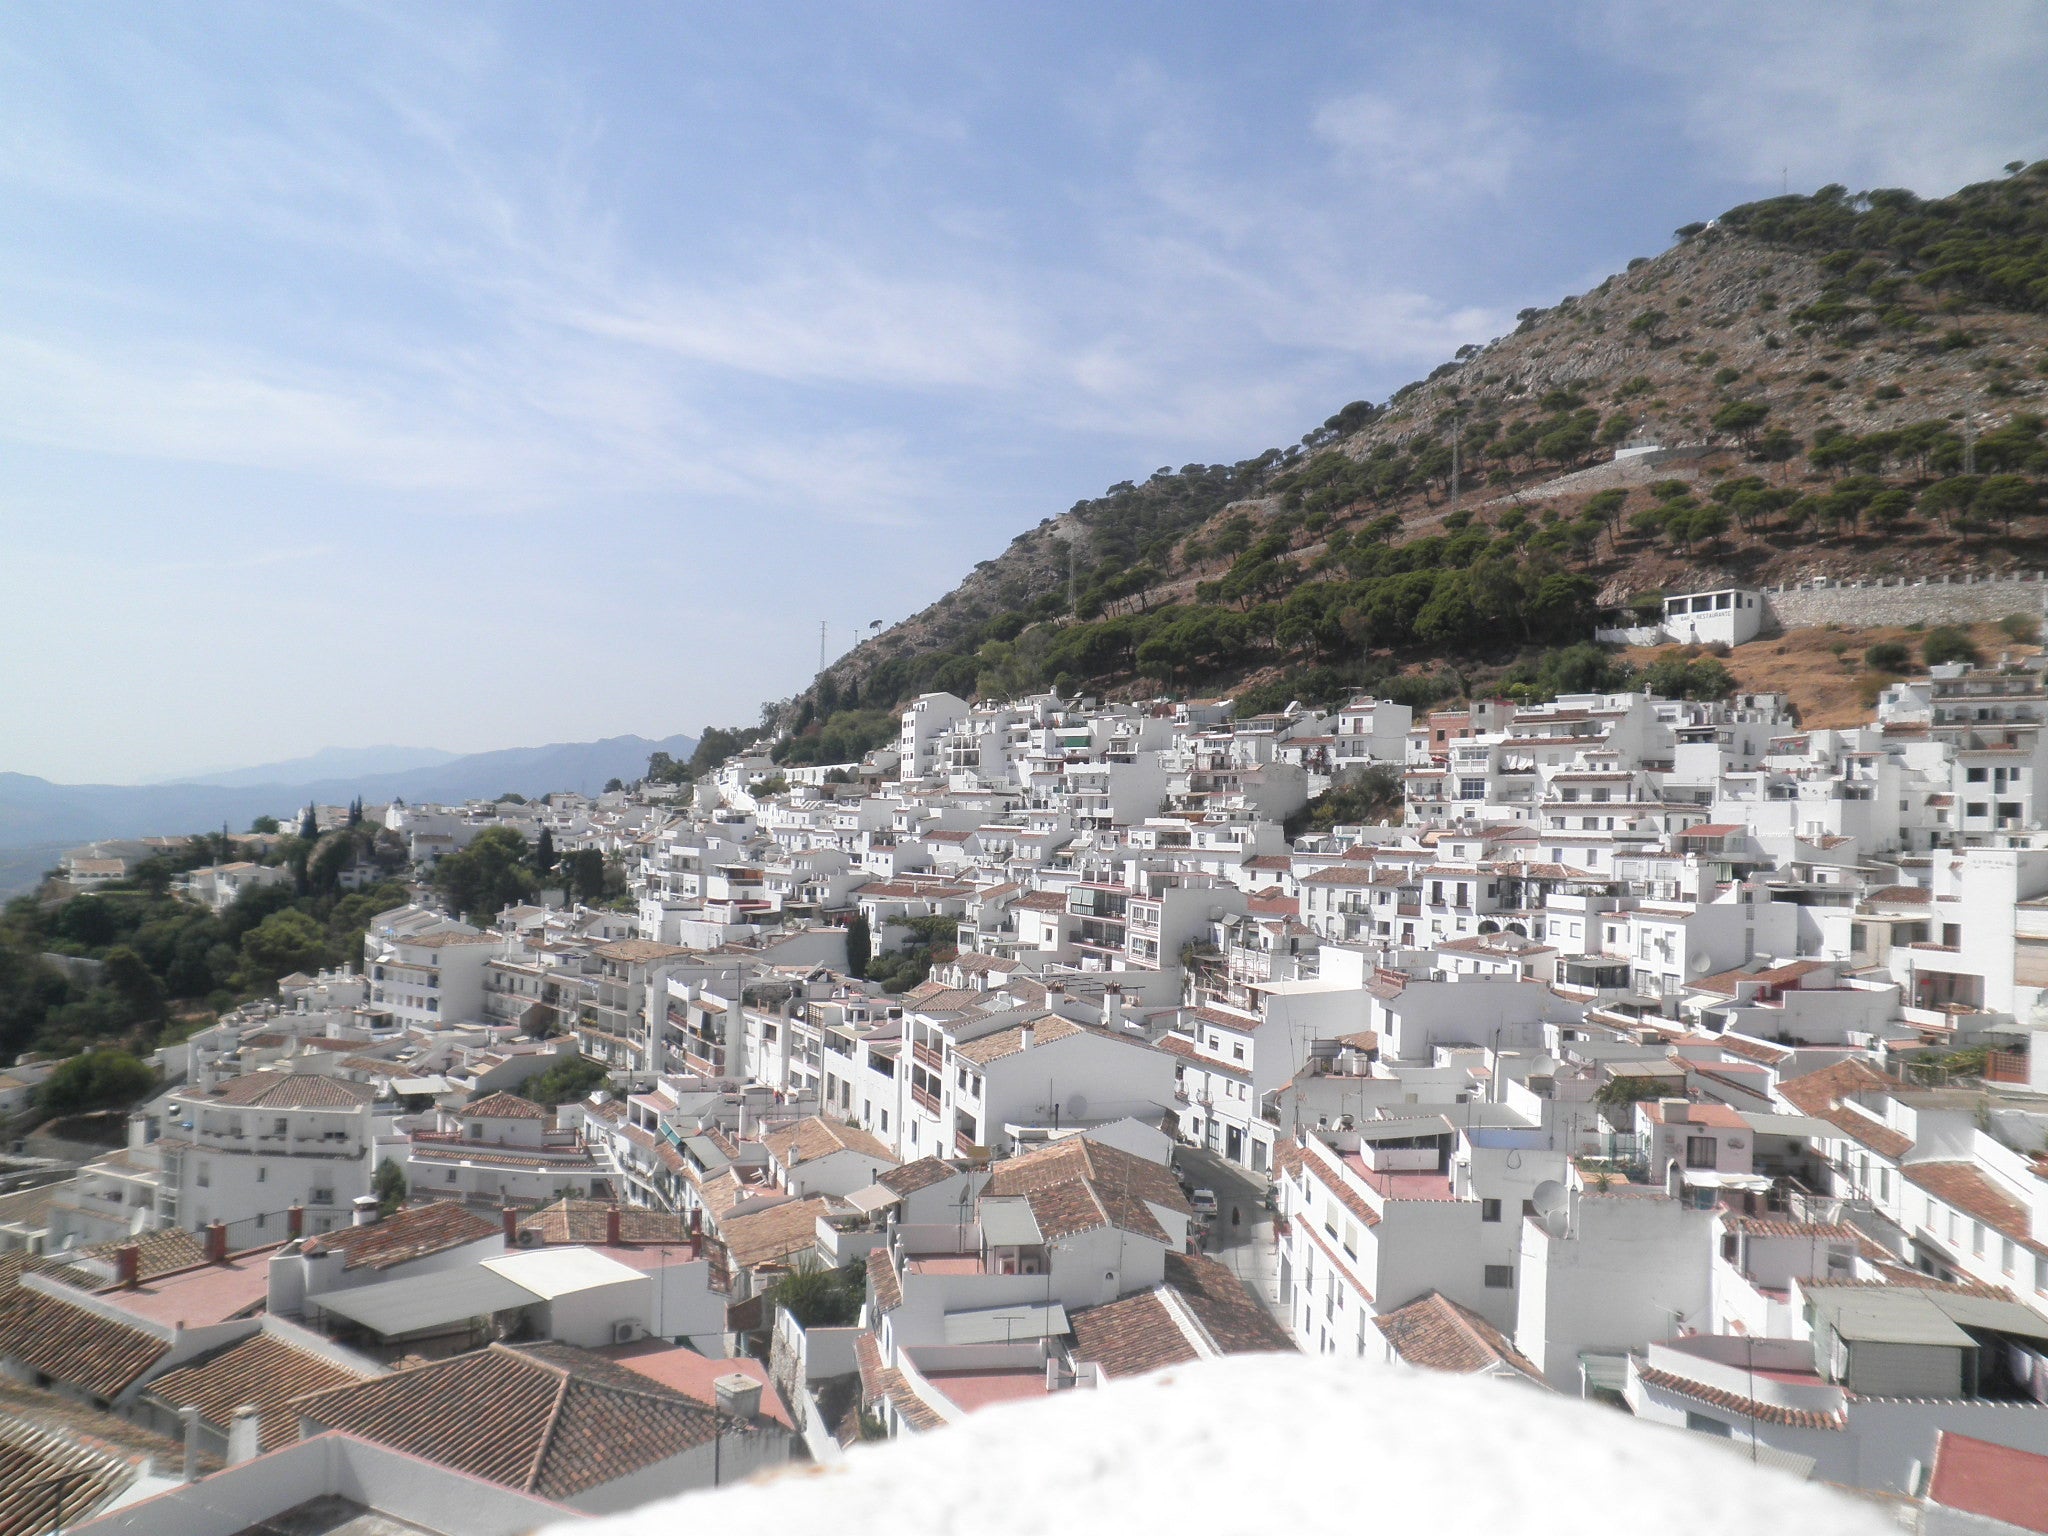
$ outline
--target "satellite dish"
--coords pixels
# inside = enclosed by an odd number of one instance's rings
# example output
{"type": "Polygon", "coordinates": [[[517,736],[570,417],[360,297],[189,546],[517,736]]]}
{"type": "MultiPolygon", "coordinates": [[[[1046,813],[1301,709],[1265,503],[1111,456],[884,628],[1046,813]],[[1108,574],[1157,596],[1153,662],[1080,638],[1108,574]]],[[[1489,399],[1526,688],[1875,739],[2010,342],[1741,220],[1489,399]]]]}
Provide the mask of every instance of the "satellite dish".
{"type": "Polygon", "coordinates": [[[1083,1093],[1072,1093],[1065,1102],[1065,1108],[1069,1115],[1078,1119],[1086,1113],[1089,1101],[1083,1093]]]}
{"type": "Polygon", "coordinates": [[[1696,952],[1689,958],[1689,967],[1692,974],[1696,976],[1705,974],[1710,970],[1712,963],[1711,956],[1704,952],[1696,952]]]}
{"type": "Polygon", "coordinates": [[[1546,1179],[1538,1184],[1532,1192],[1530,1201],[1535,1218],[1551,1236],[1562,1236],[1565,1232],[1569,1207],[1569,1194],[1565,1185],[1556,1179],[1546,1179]]]}

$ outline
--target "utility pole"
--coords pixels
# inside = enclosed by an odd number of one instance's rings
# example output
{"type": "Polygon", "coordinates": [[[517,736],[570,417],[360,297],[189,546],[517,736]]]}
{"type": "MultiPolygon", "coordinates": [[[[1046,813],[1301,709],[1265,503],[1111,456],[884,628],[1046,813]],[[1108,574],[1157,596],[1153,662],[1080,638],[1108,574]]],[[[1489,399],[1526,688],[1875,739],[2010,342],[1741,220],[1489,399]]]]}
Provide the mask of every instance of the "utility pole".
{"type": "Polygon", "coordinates": [[[819,661],[818,670],[821,675],[826,668],[827,634],[828,621],[820,620],[819,652],[819,661]]]}

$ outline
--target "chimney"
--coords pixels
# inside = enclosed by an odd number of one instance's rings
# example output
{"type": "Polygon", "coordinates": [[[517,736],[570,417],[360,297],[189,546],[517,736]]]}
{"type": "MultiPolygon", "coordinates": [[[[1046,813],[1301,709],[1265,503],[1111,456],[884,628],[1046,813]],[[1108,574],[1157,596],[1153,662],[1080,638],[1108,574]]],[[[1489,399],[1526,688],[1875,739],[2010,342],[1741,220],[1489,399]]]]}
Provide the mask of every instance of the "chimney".
{"type": "Polygon", "coordinates": [[[616,1204],[607,1208],[605,1242],[607,1246],[616,1247],[622,1244],[622,1227],[621,1212],[616,1204]]]}
{"type": "Polygon", "coordinates": [[[354,1198],[352,1212],[352,1225],[358,1227],[373,1225],[380,1219],[380,1206],[377,1197],[373,1195],[361,1195],[354,1198]]]}
{"type": "Polygon", "coordinates": [[[123,1288],[133,1288],[139,1284],[140,1246],[132,1242],[123,1245],[115,1251],[116,1284],[123,1288]]]}
{"type": "Polygon", "coordinates": [[[216,1219],[204,1229],[204,1256],[206,1263],[221,1264],[226,1262],[228,1252],[226,1227],[223,1221],[216,1219]]]}
{"type": "Polygon", "coordinates": [[[256,1405],[243,1405],[234,1410],[229,1426],[226,1462],[230,1467],[252,1460],[260,1453],[260,1413],[256,1405]]]}
{"type": "Polygon", "coordinates": [[[199,1470],[201,1423],[200,1410],[195,1406],[184,1406],[179,1410],[183,1425],[183,1440],[184,1448],[182,1481],[189,1483],[199,1480],[199,1470]]]}
{"type": "Polygon", "coordinates": [[[701,1258],[703,1242],[702,1235],[702,1212],[699,1208],[691,1210],[689,1220],[689,1234],[690,1254],[693,1261],[701,1258]]]}
{"type": "Polygon", "coordinates": [[[501,1209],[501,1218],[503,1237],[507,1246],[516,1246],[518,1235],[518,1212],[509,1205],[501,1209]]]}
{"type": "Polygon", "coordinates": [[[713,1383],[716,1406],[719,1411],[744,1421],[752,1421],[758,1414],[763,1385],[752,1376],[736,1371],[717,1377],[713,1383]]]}
{"type": "Polygon", "coordinates": [[[1020,1025],[1019,1034],[1019,1051],[1027,1051],[1032,1048],[1036,1032],[1031,1024],[1020,1025]]]}
{"type": "Polygon", "coordinates": [[[305,1211],[302,1205],[295,1203],[286,1209],[288,1238],[298,1239],[304,1236],[305,1211]]]}

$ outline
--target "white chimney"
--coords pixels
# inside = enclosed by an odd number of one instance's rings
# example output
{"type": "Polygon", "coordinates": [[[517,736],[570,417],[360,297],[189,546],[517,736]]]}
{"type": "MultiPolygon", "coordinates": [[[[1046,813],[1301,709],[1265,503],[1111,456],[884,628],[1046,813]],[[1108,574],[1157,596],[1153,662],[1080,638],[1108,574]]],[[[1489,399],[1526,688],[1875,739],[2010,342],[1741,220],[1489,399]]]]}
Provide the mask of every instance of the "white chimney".
{"type": "Polygon", "coordinates": [[[231,1466],[253,1460],[260,1452],[260,1411],[255,1405],[244,1405],[234,1410],[228,1432],[226,1463],[231,1466]]]}
{"type": "Polygon", "coordinates": [[[375,1224],[379,1219],[380,1211],[378,1198],[373,1195],[356,1196],[352,1203],[352,1225],[359,1227],[375,1224]]]}
{"type": "Polygon", "coordinates": [[[200,1410],[194,1406],[185,1406],[180,1409],[180,1416],[183,1422],[183,1434],[184,1448],[182,1480],[187,1483],[197,1481],[199,1477],[201,1422],[200,1410]]]}
{"type": "Polygon", "coordinates": [[[752,1421],[758,1413],[762,1389],[761,1383],[746,1373],[734,1372],[717,1377],[713,1383],[716,1405],[719,1411],[743,1420],[752,1421]]]}
{"type": "Polygon", "coordinates": [[[1035,1036],[1035,1031],[1032,1025],[1028,1024],[1019,1027],[1019,1049],[1026,1052],[1032,1048],[1035,1036]]]}

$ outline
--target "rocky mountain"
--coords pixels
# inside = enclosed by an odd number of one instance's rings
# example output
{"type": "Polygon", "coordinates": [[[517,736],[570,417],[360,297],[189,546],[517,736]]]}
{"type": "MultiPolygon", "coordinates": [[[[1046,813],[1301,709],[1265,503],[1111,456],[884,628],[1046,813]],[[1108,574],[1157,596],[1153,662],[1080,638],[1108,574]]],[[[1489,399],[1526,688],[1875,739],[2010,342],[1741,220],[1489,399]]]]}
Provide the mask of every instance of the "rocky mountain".
{"type": "Polygon", "coordinates": [[[1941,199],[1830,187],[1744,206],[1681,231],[1661,256],[1636,259],[1590,292],[1522,313],[1515,333],[1462,353],[1384,402],[1349,404],[1293,446],[1233,465],[1192,465],[1119,486],[1023,533],[941,600],[856,649],[781,710],[798,761],[881,735],[880,712],[928,687],[970,694],[1053,685],[1119,696],[1179,689],[1337,694],[1360,683],[1429,673],[1439,692],[1588,635],[1596,613],[1697,583],[2048,566],[2042,403],[2048,395],[2048,160],[1941,199]],[[1650,444],[1664,451],[1616,459],[1617,450],[1650,444]]]}

